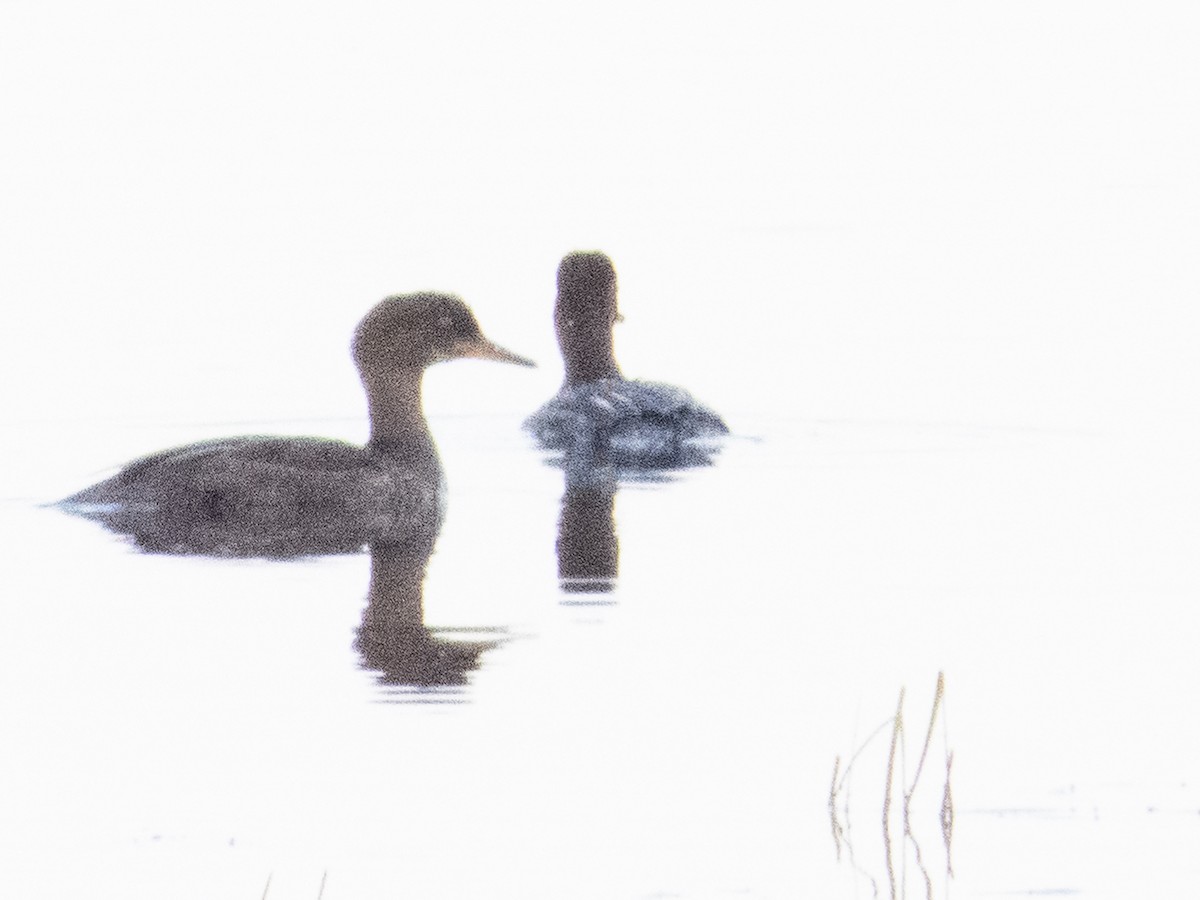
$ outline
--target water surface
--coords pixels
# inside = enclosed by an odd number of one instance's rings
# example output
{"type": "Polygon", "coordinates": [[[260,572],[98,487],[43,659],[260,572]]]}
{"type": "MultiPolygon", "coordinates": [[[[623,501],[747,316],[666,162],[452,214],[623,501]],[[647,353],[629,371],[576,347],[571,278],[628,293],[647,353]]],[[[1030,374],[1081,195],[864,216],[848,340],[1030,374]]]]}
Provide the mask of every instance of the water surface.
{"type": "Polygon", "coordinates": [[[1179,556],[1194,514],[1176,495],[1187,460],[1127,436],[931,424],[740,418],[715,465],[656,482],[621,483],[576,536],[609,571],[595,592],[560,583],[564,475],[524,441],[513,416],[435,418],[450,485],[449,514],[422,581],[419,561],[354,555],[281,562],[143,555],[95,525],[13,498],[2,505],[9,586],[4,637],[5,699],[8,830],[23,896],[65,897],[101,880],[127,897],[259,896],[270,877],[270,897],[323,896],[766,897],[887,895],[893,880],[922,896],[927,886],[913,855],[914,839],[936,897],[1055,892],[1121,897],[1153,875],[1165,886],[1200,880],[1184,846],[1200,827],[1200,808],[1188,777],[1199,732],[1186,713],[1198,666],[1177,606],[1195,571],[1179,556]],[[900,689],[907,688],[894,792],[915,774],[939,670],[947,686],[911,811],[911,840],[893,829],[891,878],[881,823],[892,724],[900,689]],[[423,612],[419,640],[385,629],[366,641],[378,597],[413,593],[423,612]],[[843,831],[841,860],[830,827],[830,778],[853,757],[834,808],[843,831]],[[939,812],[948,780],[952,789],[951,881],[939,812]]]}

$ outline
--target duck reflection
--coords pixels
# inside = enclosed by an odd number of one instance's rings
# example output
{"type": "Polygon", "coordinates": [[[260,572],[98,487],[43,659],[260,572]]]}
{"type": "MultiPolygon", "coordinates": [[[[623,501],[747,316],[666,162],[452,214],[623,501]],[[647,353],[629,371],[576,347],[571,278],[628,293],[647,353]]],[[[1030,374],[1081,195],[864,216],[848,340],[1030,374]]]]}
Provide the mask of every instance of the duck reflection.
{"type": "Polygon", "coordinates": [[[618,484],[610,468],[568,467],[561,505],[556,546],[560,589],[567,594],[608,594],[614,589],[618,571],[618,546],[614,515],[614,499],[618,484]]]}
{"type": "Polygon", "coordinates": [[[370,580],[367,605],[355,633],[354,645],[362,669],[377,673],[376,680],[394,701],[437,703],[462,702],[461,689],[468,684],[470,673],[479,668],[483,653],[507,641],[504,628],[430,628],[424,623],[423,592],[425,574],[440,528],[440,517],[430,517],[417,526],[408,518],[405,540],[390,540],[388,522],[381,521],[373,534],[354,531],[335,518],[324,518],[319,529],[312,520],[305,529],[272,533],[269,544],[232,525],[224,531],[211,522],[199,531],[191,519],[187,529],[181,529],[181,522],[162,508],[137,517],[134,537],[139,548],[147,552],[169,552],[188,555],[227,557],[230,546],[244,549],[254,542],[260,558],[288,559],[334,552],[360,552],[365,542],[370,555],[370,580]],[[341,534],[343,542],[329,543],[326,534],[341,534]],[[470,640],[471,635],[494,635],[485,640],[470,640]]]}
{"type": "Polygon", "coordinates": [[[377,673],[377,682],[389,689],[390,700],[432,703],[456,702],[452,689],[466,686],[470,672],[478,668],[483,654],[505,642],[504,629],[435,629],[424,625],[423,583],[436,536],[436,532],[405,543],[378,543],[371,546],[371,572],[368,602],[354,642],[362,668],[377,673]],[[465,631],[501,635],[489,640],[460,639],[446,636],[465,631]]]}
{"type": "MultiPolygon", "coordinates": [[[[590,453],[584,455],[568,454],[548,461],[564,470],[564,491],[561,499],[556,545],[560,591],[571,598],[560,601],[565,605],[606,605],[614,602],[606,596],[613,593],[617,585],[619,562],[619,546],[615,513],[615,498],[622,485],[661,485],[674,481],[683,465],[673,468],[624,468],[614,465],[611,458],[590,453]]],[[[711,458],[706,455],[700,465],[711,465],[711,458]]]]}

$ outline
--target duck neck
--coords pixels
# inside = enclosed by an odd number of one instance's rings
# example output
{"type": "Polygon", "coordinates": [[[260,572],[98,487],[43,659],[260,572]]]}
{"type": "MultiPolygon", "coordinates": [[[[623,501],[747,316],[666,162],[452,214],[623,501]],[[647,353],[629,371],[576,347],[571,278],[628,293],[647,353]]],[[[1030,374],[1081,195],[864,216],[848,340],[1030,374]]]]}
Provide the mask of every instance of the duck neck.
{"type": "Polygon", "coordinates": [[[365,375],[363,380],[367,395],[371,430],[368,449],[404,462],[436,459],[436,451],[422,408],[421,389],[422,367],[392,371],[384,375],[365,375]]]}
{"type": "Polygon", "coordinates": [[[572,385],[607,378],[620,378],[620,371],[615,360],[611,326],[605,327],[595,323],[568,321],[559,323],[557,331],[559,344],[564,361],[566,385],[572,385]]]}

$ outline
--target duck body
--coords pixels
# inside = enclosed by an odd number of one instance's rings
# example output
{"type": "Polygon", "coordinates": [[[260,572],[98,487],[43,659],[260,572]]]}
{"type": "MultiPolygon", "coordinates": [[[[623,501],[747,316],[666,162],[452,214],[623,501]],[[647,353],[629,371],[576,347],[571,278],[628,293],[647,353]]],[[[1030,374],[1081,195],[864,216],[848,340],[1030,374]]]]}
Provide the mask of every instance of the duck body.
{"type": "Polygon", "coordinates": [[[569,458],[606,460],[620,467],[669,467],[699,464],[714,452],[717,438],[729,429],[716,413],[697,402],[687,391],[672,385],[628,379],[614,375],[590,381],[569,383],[523,423],[543,448],[564,452],[569,458]]]}
{"type": "Polygon", "coordinates": [[[400,544],[437,531],[443,512],[443,473],[421,406],[421,379],[426,366],[447,359],[470,356],[529,365],[533,364],[485,339],[469,309],[455,296],[427,293],[386,297],[358,324],[352,349],[367,396],[372,433],[365,447],[316,437],[245,436],[206,441],[154,453],[126,465],[115,475],[59,502],[65,511],[99,521],[112,530],[131,537],[140,548],[152,552],[234,556],[292,557],[301,555],[356,552],[368,544],[400,544]]]}
{"type": "Polygon", "coordinates": [[[112,530],[132,537],[140,548],[152,552],[232,556],[280,557],[356,552],[373,542],[394,543],[438,527],[444,511],[444,478],[436,456],[406,459],[340,441],[303,437],[246,436],[201,442],[152,454],[127,465],[117,474],[59,502],[68,511],[101,522],[112,530]]]}
{"type": "Polygon", "coordinates": [[[614,265],[603,252],[576,252],[564,256],[558,271],[554,320],[565,369],[564,383],[558,393],[525,421],[524,426],[544,448],[562,452],[568,465],[613,464],[623,468],[670,468],[707,464],[718,449],[717,438],[729,432],[719,415],[697,402],[686,390],[668,384],[626,379],[618,369],[613,348],[613,326],[622,319],[617,308],[617,286],[614,265]]]}

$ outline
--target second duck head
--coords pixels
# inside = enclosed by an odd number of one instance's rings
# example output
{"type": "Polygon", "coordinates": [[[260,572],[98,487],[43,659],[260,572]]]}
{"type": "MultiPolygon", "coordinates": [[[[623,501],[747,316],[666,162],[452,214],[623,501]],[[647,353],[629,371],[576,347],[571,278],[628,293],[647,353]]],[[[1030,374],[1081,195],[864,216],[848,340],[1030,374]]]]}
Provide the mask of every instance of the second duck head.
{"type": "Polygon", "coordinates": [[[564,363],[566,383],[570,385],[611,377],[620,377],[620,371],[615,360],[612,333],[613,325],[621,319],[617,306],[617,280],[613,263],[606,254],[596,251],[570,253],[561,260],[557,276],[557,293],[554,316],[557,336],[564,363]]]}

